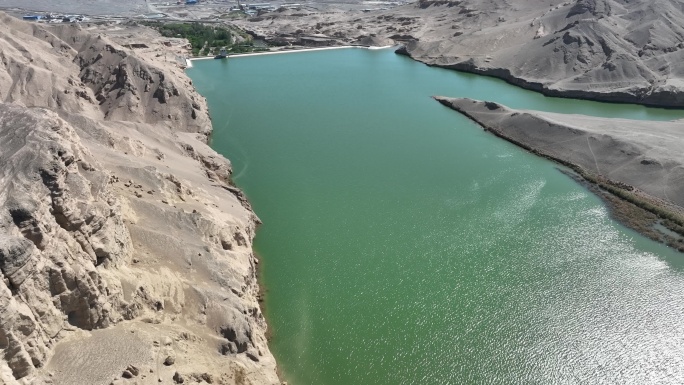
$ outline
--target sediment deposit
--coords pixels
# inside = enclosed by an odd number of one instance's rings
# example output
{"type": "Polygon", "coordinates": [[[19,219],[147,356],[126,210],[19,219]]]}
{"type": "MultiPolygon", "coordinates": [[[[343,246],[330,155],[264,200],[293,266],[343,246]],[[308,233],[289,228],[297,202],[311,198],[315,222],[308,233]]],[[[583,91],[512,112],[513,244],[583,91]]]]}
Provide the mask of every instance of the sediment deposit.
{"type": "Polygon", "coordinates": [[[127,35],[108,32],[106,27],[48,26],[25,23],[0,13],[0,251],[0,384],[147,384],[168,383],[277,384],[274,361],[265,339],[266,324],[258,303],[255,256],[250,248],[258,220],[242,193],[230,184],[231,164],[206,145],[211,126],[205,100],[193,90],[191,82],[161,41],[149,41],[142,51],[125,47],[127,35]]]}
{"type": "MultiPolygon", "coordinates": [[[[465,115],[491,132],[537,154],[569,166],[593,184],[601,187],[601,191],[616,196],[621,200],[634,203],[657,217],[645,213],[652,225],[659,222],[677,232],[683,232],[682,221],[684,217],[684,155],[681,151],[684,146],[681,121],[657,122],[626,120],[510,109],[497,103],[480,101],[464,98],[434,97],[440,103],[465,115]]],[[[666,242],[684,251],[681,236],[662,239],[658,236],[647,231],[649,236],[666,242]]],[[[637,224],[621,218],[627,224],[635,228],[637,224]]]]}

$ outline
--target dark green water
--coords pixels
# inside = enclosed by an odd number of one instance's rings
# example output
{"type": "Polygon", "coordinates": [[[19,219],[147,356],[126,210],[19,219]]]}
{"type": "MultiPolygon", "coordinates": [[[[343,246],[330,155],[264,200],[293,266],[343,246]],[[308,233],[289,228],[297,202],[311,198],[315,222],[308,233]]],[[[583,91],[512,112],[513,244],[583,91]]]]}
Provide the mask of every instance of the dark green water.
{"type": "Polygon", "coordinates": [[[275,334],[271,347],[288,381],[293,385],[408,384],[673,384],[684,383],[684,258],[670,249],[647,240],[611,221],[601,201],[546,162],[486,133],[465,118],[430,99],[431,95],[462,96],[496,101],[518,108],[642,119],[670,119],[684,116],[684,112],[548,98],[491,79],[427,67],[388,51],[342,50],[195,62],[188,72],[198,90],[208,99],[214,124],[213,146],[233,161],[236,182],[245,190],[262,222],[255,245],[263,260],[267,319],[275,334]]]}

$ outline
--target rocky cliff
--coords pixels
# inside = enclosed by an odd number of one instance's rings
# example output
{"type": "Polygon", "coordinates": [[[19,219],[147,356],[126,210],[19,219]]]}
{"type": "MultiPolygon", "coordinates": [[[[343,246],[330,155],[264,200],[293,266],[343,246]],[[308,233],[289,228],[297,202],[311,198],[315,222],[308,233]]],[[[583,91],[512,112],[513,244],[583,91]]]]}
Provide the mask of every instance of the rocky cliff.
{"type": "Polygon", "coordinates": [[[0,223],[0,384],[212,383],[227,384],[276,384],[275,363],[265,339],[266,324],[258,304],[257,262],[250,247],[258,219],[239,190],[230,185],[230,163],[206,145],[211,126],[204,99],[194,91],[189,80],[174,61],[163,57],[164,45],[152,43],[143,53],[123,47],[120,37],[109,37],[107,27],[46,26],[24,23],[0,13],[0,223]]]}
{"type": "Polygon", "coordinates": [[[433,30],[408,43],[405,52],[413,57],[430,64],[500,77],[513,83],[551,95],[684,108],[684,85],[682,61],[684,50],[682,42],[684,31],[680,21],[684,19],[683,3],[675,0],[637,1],[599,0],[580,0],[565,2],[466,0],[459,3],[455,8],[473,10],[466,13],[448,10],[442,5],[432,5],[433,11],[445,14],[443,22],[435,25],[433,30]],[[453,26],[460,32],[450,36],[453,26]]]}
{"type": "Polygon", "coordinates": [[[276,44],[304,44],[300,38],[308,36],[331,39],[331,44],[386,45],[396,43],[405,45],[399,52],[428,64],[498,77],[517,85],[550,95],[671,107],[684,107],[684,25],[684,3],[678,0],[574,0],[570,1],[514,0],[420,0],[412,3],[387,10],[367,12],[330,12],[324,13],[284,11],[271,13],[239,23],[245,29],[276,44]]]}

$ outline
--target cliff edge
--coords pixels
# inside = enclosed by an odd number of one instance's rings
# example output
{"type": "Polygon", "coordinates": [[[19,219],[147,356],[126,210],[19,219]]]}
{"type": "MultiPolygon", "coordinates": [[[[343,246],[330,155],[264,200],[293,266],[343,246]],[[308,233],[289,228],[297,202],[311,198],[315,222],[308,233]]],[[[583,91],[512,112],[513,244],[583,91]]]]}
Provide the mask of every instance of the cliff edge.
{"type": "Polygon", "coordinates": [[[94,26],[85,29],[72,25],[49,26],[26,23],[0,13],[0,227],[0,384],[152,384],[165,383],[278,384],[274,362],[265,338],[266,324],[258,304],[257,261],[250,247],[258,220],[242,193],[230,184],[231,164],[205,144],[211,127],[205,100],[193,90],[191,82],[173,59],[167,59],[162,42],[147,42],[146,51],[136,51],[121,44],[125,36],[115,33],[108,37],[108,27],[94,26]]]}

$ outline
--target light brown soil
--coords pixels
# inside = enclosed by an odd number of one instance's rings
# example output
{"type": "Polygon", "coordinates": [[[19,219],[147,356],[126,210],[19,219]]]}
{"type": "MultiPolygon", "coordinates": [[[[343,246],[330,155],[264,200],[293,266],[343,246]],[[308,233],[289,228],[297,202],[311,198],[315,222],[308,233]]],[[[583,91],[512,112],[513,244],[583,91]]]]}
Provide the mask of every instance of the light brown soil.
{"type": "Polygon", "coordinates": [[[251,245],[258,219],[242,193],[230,184],[231,164],[205,144],[211,128],[206,102],[193,88],[176,57],[184,52],[185,41],[161,38],[142,26],[132,30],[119,25],[91,26],[87,31],[73,25],[47,26],[27,23],[0,14],[0,160],[0,383],[107,384],[209,383],[222,384],[278,384],[274,360],[267,347],[265,320],[259,308],[256,262],[251,245]]]}

